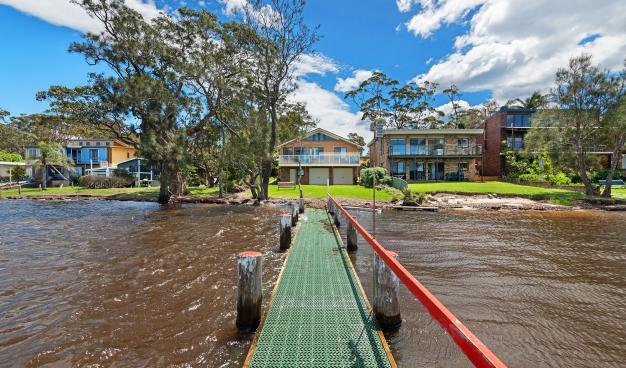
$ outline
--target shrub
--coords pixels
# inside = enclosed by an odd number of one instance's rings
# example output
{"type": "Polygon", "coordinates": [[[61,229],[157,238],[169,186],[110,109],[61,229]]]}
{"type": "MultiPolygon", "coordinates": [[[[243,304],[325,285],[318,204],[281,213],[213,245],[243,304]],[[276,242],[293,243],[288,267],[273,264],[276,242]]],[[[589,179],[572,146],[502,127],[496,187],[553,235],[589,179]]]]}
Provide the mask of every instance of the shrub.
{"type": "Polygon", "coordinates": [[[23,161],[22,156],[19,154],[0,151],[0,161],[15,162],[19,162],[23,161]]]}
{"type": "Polygon", "coordinates": [[[529,173],[527,174],[520,174],[518,177],[518,179],[522,181],[533,182],[544,182],[545,180],[546,179],[542,176],[534,173],[529,173]]]}
{"type": "Polygon", "coordinates": [[[404,198],[403,205],[406,206],[416,206],[420,205],[424,202],[426,198],[426,194],[422,192],[418,193],[414,192],[407,188],[403,192],[404,198]]]}
{"type": "Polygon", "coordinates": [[[548,176],[548,181],[553,184],[556,185],[567,185],[571,184],[572,180],[564,173],[562,172],[558,172],[557,174],[551,175],[548,176]]]}
{"type": "Polygon", "coordinates": [[[373,168],[368,168],[361,170],[360,177],[361,184],[370,189],[373,185],[373,181],[374,175],[376,178],[376,183],[384,185],[390,185],[392,181],[391,177],[388,176],[387,172],[384,168],[380,167],[375,167],[373,168]]]}
{"type": "Polygon", "coordinates": [[[132,184],[132,180],[127,179],[115,176],[110,177],[96,176],[83,176],[78,179],[79,185],[91,189],[119,188],[128,187],[132,184]]]}

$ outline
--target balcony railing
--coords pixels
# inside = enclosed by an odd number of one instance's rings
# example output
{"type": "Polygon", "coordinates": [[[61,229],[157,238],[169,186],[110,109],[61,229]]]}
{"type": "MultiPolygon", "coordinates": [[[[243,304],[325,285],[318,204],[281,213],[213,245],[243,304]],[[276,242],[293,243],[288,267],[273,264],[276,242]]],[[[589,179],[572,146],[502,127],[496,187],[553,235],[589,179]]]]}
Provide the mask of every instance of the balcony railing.
{"type": "Polygon", "coordinates": [[[435,147],[412,147],[409,149],[403,149],[389,145],[388,148],[388,157],[447,157],[470,156],[480,156],[482,153],[482,145],[474,145],[466,147],[462,147],[452,144],[450,145],[438,145],[435,147]]]}
{"type": "Polygon", "coordinates": [[[279,156],[279,165],[296,165],[300,164],[305,165],[360,165],[360,154],[355,154],[347,153],[345,154],[329,154],[307,155],[283,155],[279,156]]]}

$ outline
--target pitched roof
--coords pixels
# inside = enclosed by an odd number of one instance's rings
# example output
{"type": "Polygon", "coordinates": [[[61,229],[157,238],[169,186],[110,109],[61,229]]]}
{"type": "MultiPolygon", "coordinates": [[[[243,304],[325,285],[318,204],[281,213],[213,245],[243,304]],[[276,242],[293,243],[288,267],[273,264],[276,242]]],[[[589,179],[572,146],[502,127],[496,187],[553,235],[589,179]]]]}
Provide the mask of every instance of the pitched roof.
{"type": "Polygon", "coordinates": [[[345,138],[340,136],[336,134],[321,128],[316,128],[311,131],[306,133],[303,137],[299,138],[295,138],[288,141],[282,143],[277,146],[276,148],[280,148],[288,144],[298,140],[303,140],[313,135],[318,133],[322,133],[331,137],[337,140],[340,140],[352,145],[356,147],[360,147],[358,145],[345,138]]]}

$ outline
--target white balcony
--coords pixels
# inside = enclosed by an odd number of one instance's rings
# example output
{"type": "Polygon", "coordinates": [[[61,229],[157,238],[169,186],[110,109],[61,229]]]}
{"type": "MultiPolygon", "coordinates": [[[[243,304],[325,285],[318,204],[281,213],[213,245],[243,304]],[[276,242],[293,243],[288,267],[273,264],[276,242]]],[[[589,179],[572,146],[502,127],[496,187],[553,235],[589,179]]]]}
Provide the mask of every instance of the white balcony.
{"type": "Polygon", "coordinates": [[[301,164],[303,166],[360,166],[360,155],[357,153],[346,153],[342,154],[336,153],[328,153],[330,154],[307,155],[279,155],[279,166],[294,166],[296,167],[301,164]]]}

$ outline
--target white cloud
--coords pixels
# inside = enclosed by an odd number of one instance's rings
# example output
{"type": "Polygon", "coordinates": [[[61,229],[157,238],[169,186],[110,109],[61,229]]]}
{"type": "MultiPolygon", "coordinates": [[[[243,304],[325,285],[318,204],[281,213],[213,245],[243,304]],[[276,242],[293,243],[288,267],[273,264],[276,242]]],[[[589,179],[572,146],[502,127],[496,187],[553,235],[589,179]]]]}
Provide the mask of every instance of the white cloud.
{"type": "Polygon", "coordinates": [[[412,6],[415,1],[411,0],[396,0],[396,4],[399,11],[402,12],[407,12],[411,10],[412,6]]]}
{"type": "Polygon", "coordinates": [[[229,15],[234,15],[239,12],[243,12],[248,5],[248,1],[246,0],[218,0],[220,3],[224,5],[224,12],[229,15]]]}
{"type": "Polygon", "coordinates": [[[304,81],[299,81],[296,90],[290,95],[289,99],[294,102],[301,102],[307,104],[307,109],[312,117],[319,120],[318,126],[340,135],[346,137],[348,133],[355,132],[365,137],[367,142],[373,136],[369,130],[369,123],[360,119],[361,114],[351,112],[347,103],[334,93],[323,88],[316,83],[304,81]]]}
{"type": "MultiPolygon", "coordinates": [[[[98,21],[92,18],[79,6],[67,0],[0,0],[0,4],[8,5],[20,11],[31,15],[41,19],[49,23],[74,29],[84,32],[91,32],[96,33],[103,30],[102,24],[98,21]]],[[[160,12],[155,5],[153,0],[146,1],[138,0],[126,0],[126,4],[131,8],[137,11],[147,19],[151,19],[157,16],[160,12]]]]}
{"type": "Polygon", "coordinates": [[[363,70],[359,69],[354,71],[352,76],[347,78],[338,78],[334,90],[338,92],[347,92],[352,90],[359,86],[361,83],[369,78],[373,75],[373,72],[368,70],[363,70]]]}
{"type": "MultiPolygon", "coordinates": [[[[455,0],[449,1],[444,0],[436,2],[433,1],[421,1],[421,11],[413,17],[410,21],[406,23],[408,30],[423,37],[430,37],[434,31],[440,28],[443,23],[453,23],[464,17],[469,11],[485,2],[485,0],[455,0]]],[[[404,11],[410,10],[410,4],[408,9],[404,11]]]]}
{"type": "MultiPolygon", "coordinates": [[[[448,102],[448,103],[436,107],[436,109],[442,112],[447,116],[453,111],[452,102],[448,102]]],[[[458,111],[464,111],[470,109],[472,106],[467,101],[463,100],[459,100],[457,101],[456,102],[458,107],[458,111]]]]}
{"type": "Polygon", "coordinates": [[[502,102],[510,98],[527,96],[535,90],[547,91],[552,85],[557,68],[566,66],[570,57],[586,52],[594,55],[594,62],[611,70],[621,69],[626,52],[626,2],[622,0],[591,1],[583,0],[536,0],[531,2],[524,0],[464,0],[460,1],[442,0],[424,7],[412,19],[423,19],[424,23],[416,24],[411,20],[406,26],[419,37],[428,37],[443,24],[469,22],[470,30],[456,38],[453,53],[432,65],[428,72],[415,78],[438,82],[445,86],[454,83],[462,90],[468,92],[486,90],[491,90],[495,99],[502,102]],[[580,41],[586,37],[597,34],[601,35],[592,41],[579,46],[580,41]],[[467,13],[472,9],[477,9],[470,17],[467,13]]]}
{"type": "Polygon", "coordinates": [[[335,73],[339,71],[339,68],[332,59],[322,54],[316,53],[318,54],[305,54],[301,55],[294,65],[294,75],[297,77],[303,76],[307,74],[313,74],[324,75],[328,72],[335,73]]]}

